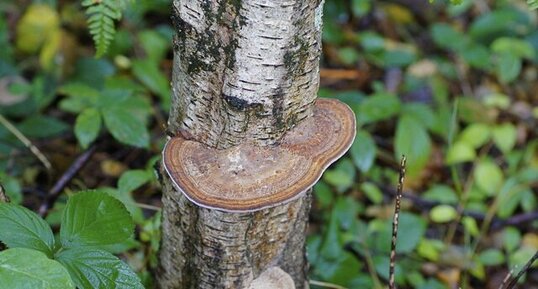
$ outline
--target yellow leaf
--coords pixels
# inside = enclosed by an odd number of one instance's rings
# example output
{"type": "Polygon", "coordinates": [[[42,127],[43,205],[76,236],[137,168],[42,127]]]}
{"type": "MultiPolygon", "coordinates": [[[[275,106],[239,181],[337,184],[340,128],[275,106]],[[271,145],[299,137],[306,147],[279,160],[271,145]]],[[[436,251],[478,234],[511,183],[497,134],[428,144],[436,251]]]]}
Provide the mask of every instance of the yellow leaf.
{"type": "Polygon", "coordinates": [[[17,25],[17,36],[16,45],[19,50],[26,53],[36,53],[50,36],[58,31],[60,22],[58,13],[48,5],[40,4],[31,4],[17,25]]]}
{"type": "Polygon", "coordinates": [[[46,70],[50,70],[50,69],[54,63],[55,56],[56,56],[61,44],[62,34],[63,34],[61,30],[55,30],[47,39],[44,44],[39,56],[39,60],[41,67],[46,70]]]}

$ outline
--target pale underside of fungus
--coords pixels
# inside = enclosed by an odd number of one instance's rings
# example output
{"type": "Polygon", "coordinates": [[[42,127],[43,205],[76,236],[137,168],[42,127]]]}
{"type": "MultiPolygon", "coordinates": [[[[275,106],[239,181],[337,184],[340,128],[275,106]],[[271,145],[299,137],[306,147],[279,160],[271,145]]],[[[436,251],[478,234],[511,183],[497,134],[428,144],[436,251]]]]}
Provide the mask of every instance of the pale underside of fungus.
{"type": "Polygon", "coordinates": [[[226,149],[214,149],[195,141],[187,140],[179,136],[171,138],[167,143],[163,152],[164,167],[176,189],[199,206],[233,212],[247,212],[275,206],[292,200],[304,193],[317,182],[326,168],[344,154],[352,144],[356,131],[355,116],[349,107],[340,101],[332,99],[318,99],[315,103],[313,116],[302,121],[286,133],[278,144],[269,146],[259,146],[249,143],[245,143],[226,149]]]}

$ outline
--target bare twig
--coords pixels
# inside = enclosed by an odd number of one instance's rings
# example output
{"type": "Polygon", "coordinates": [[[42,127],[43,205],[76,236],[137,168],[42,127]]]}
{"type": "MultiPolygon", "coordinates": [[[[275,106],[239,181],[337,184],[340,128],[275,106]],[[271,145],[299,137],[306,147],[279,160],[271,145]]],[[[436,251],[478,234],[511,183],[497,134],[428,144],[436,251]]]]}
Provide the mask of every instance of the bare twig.
{"type": "Polygon", "coordinates": [[[511,278],[513,274],[513,270],[510,270],[506,275],[503,280],[499,287],[499,289],[504,289],[506,284],[507,284],[510,279],[511,278]]]}
{"type": "Polygon", "coordinates": [[[5,127],[31,151],[41,162],[45,167],[49,171],[53,169],[50,162],[39,149],[10,122],[0,114],[0,123],[5,127]]]}
{"type": "Polygon", "coordinates": [[[510,289],[514,288],[514,287],[523,274],[529,270],[529,269],[532,265],[538,258],[538,251],[535,252],[535,253],[525,265],[514,278],[511,279],[506,288],[506,289],[510,289]]]}
{"type": "Polygon", "coordinates": [[[400,168],[398,184],[397,192],[395,200],[395,210],[393,218],[392,233],[391,248],[389,270],[389,289],[396,289],[395,280],[395,274],[396,252],[396,246],[398,227],[400,208],[402,196],[405,173],[406,159],[405,155],[402,155],[400,164],[400,168]]]}
{"type": "Polygon", "coordinates": [[[54,204],[60,193],[71,180],[87,162],[96,150],[96,146],[94,145],[77,157],[71,165],[63,174],[53,186],[45,198],[38,211],[41,216],[46,216],[50,207],[54,204]]]}

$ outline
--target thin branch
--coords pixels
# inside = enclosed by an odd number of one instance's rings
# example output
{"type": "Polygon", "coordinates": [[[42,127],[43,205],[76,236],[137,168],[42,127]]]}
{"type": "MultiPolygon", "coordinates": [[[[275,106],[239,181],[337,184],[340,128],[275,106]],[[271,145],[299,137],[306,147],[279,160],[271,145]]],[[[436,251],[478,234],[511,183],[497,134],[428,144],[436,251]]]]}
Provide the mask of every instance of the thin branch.
{"type": "Polygon", "coordinates": [[[56,200],[59,196],[61,192],[72,179],[80,170],[87,162],[96,150],[96,146],[94,145],[77,157],[71,165],[63,174],[53,186],[49,192],[47,196],[45,196],[44,200],[41,205],[38,211],[41,216],[46,216],[50,207],[54,204],[56,200]]]}
{"type": "Polygon", "coordinates": [[[41,162],[45,167],[49,172],[52,168],[52,167],[50,162],[39,149],[10,122],[0,114],[0,123],[5,127],[31,151],[41,162]]]}
{"type": "Polygon", "coordinates": [[[405,177],[405,173],[406,159],[405,155],[402,155],[400,164],[400,168],[398,184],[397,192],[395,202],[395,210],[393,218],[391,248],[389,270],[389,289],[396,289],[395,280],[395,274],[396,252],[396,245],[398,229],[399,216],[403,189],[403,185],[405,177]]]}
{"type": "Polygon", "coordinates": [[[339,285],[325,282],[313,280],[309,280],[309,284],[326,288],[339,289],[346,289],[348,288],[339,285]]]}
{"type": "Polygon", "coordinates": [[[535,252],[535,253],[520,271],[515,278],[511,279],[511,280],[506,288],[506,289],[510,289],[514,288],[514,287],[523,274],[527,272],[532,265],[538,258],[538,251],[535,252]]]}
{"type": "Polygon", "coordinates": [[[503,280],[499,287],[499,289],[504,289],[506,284],[507,284],[510,279],[511,278],[513,274],[513,270],[510,270],[506,275],[503,280]]]}

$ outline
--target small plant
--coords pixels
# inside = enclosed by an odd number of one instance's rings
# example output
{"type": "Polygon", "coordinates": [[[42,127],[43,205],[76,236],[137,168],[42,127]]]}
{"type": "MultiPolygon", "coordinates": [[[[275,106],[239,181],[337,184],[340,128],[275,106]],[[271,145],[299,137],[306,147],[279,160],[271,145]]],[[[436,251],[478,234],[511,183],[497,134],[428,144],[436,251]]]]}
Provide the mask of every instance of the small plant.
{"type": "Polygon", "coordinates": [[[116,30],[114,25],[114,21],[120,20],[122,16],[122,12],[126,5],[127,0],[82,0],[82,6],[85,7],[88,18],[88,29],[94,40],[96,48],[96,57],[101,57],[106,53],[108,48],[114,37],[116,30]]]}
{"type": "Polygon", "coordinates": [[[0,279],[4,288],[32,288],[36,289],[47,288],[55,289],[74,288],[86,289],[101,288],[144,288],[138,277],[128,265],[107,250],[111,246],[126,242],[133,234],[134,224],[130,215],[122,203],[104,192],[94,191],[84,191],[70,197],[63,213],[60,230],[59,239],[55,237],[49,225],[35,213],[21,206],[7,203],[0,203],[0,241],[6,245],[8,249],[0,252],[0,279]]]}

